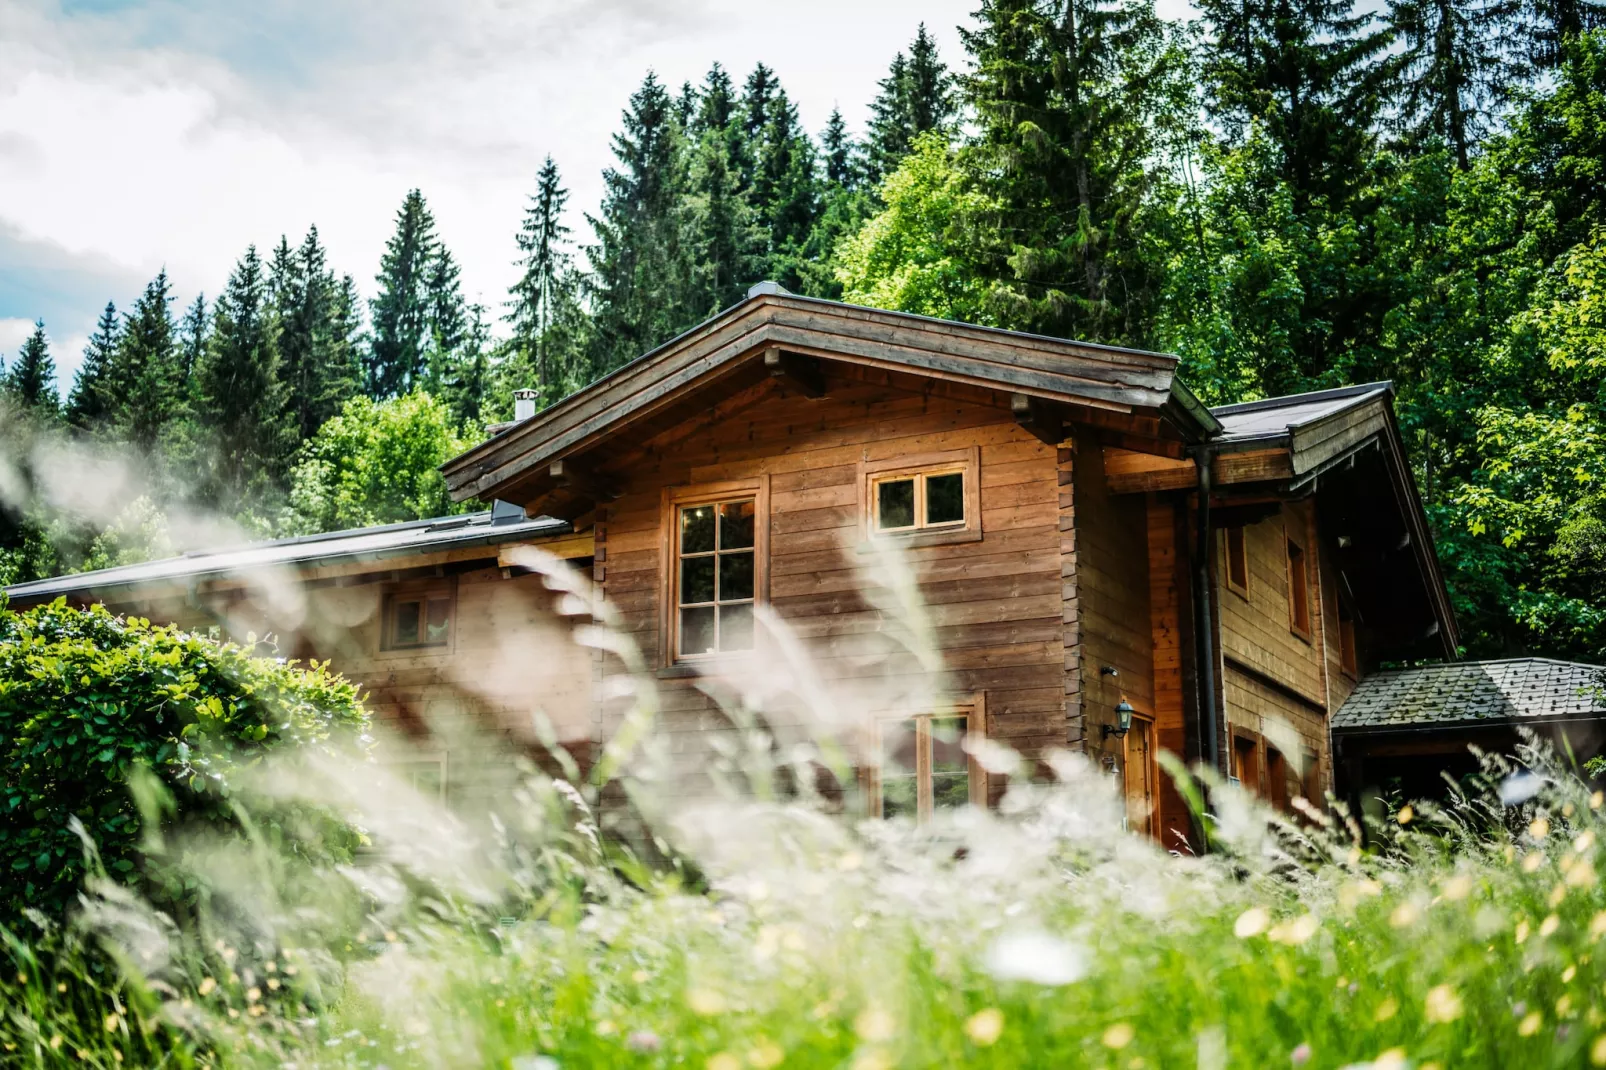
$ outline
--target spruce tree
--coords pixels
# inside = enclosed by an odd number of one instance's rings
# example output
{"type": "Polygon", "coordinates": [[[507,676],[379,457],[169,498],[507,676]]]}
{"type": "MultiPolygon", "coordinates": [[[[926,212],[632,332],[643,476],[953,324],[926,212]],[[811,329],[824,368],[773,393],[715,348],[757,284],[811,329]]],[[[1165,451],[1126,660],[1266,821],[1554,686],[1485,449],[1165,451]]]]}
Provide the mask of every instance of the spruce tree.
{"type": "Polygon", "coordinates": [[[604,170],[604,197],[597,216],[587,216],[597,240],[585,250],[592,269],[591,294],[594,319],[591,347],[592,371],[600,374],[638,356],[694,324],[701,310],[689,311],[686,296],[689,262],[682,240],[681,197],[685,186],[682,135],[673,115],[673,101],[651,71],[631,97],[623,116],[624,128],[611,139],[617,166],[604,170]]]}
{"type": "Polygon", "coordinates": [[[182,413],[185,398],[176,328],[171,315],[171,286],[164,270],[149,283],[126,320],[106,379],[114,432],[138,449],[147,453],[155,449],[162,432],[174,418],[182,413]]]}
{"type": "Polygon", "coordinates": [[[369,349],[366,388],[369,395],[379,400],[407,393],[426,372],[426,361],[432,340],[431,272],[438,255],[434,221],[420,190],[414,189],[407,194],[396,218],[396,231],[388,242],[377,277],[379,295],[371,301],[372,338],[369,349]]]}
{"type": "Polygon", "coordinates": [[[801,287],[798,263],[820,211],[820,195],[814,144],[800,126],[796,108],[778,83],[769,105],[770,120],[764,129],[750,198],[757,223],[766,236],[768,251],[763,275],[790,288],[801,287]]]}
{"type": "Polygon", "coordinates": [[[553,325],[561,314],[563,306],[577,301],[573,286],[572,258],[568,250],[570,230],[562,221],[569,196],[554,160],[548,155],[537,177],[537,191],[530,199],[517,240],[522,256],[518,262],[523,274],[511,289],[507,320],[513,329],[513,342],[527,362],[534,379],[522,385],[539,389],[541,405],[554,401],[567,377],[568,354],[554,347],[553,325]]]}
{"type": "Polygon", "coordinates": [[[1252,123],[1259,123],[1278,151],[1297,211],[1303,212],[1320,197],[1330,207],[1341,206],[1364,180],[1384,96],[1397,72],[1398,61],[1387,58],[1389,32],[1374,26],[1371,14],[1356,14],[1353,0],[1199,0],[1212,35],[1204,63],[1208,109],[1235,145],[1244,143],[1252,123]]]}
{"type": "Polygon", "coordinates": [[[1601,0],[1522,0],[1524,29],[1528,43],[1526,59],[1541,71],[1553,71],[1563,66],[1567,59],[1567,43],[1583,34],[1606,27],[1606,3],[1601,0]]]}
{"type": "Polygon", "coordinates": [[[251,246],[234,268],[215,306],[213,330],[197,376],[199,417],[209,445],[210,490],[215,504],[231,510],[251,506],[281,473],[292,445],[279,374],[273,295],[255,246],[251,246]]]}
{"type": "Polygon", "coordinates": [[[1402,45],[1398,121],[1409,145],[1421,145],[1437,139],[1450,147],[1461,170],[1467,169],[1473,148],[1490,126],[1491,111],[1514,82],[1516,73],[1510,61],[1509,33],[1515,29],[1516,3],[1511,0],[1391,0],[1386,21],[1397,42],[1402,45]]]}
{"type": "Polygon", "coordinates": [[[1166,100],[1173,54],[1166,48],[1163,27],[1146,0],[988,0],[977,13],[978,28],[961,33],[975,65],[965,86],[980,129],[960,157],[966,171],[997,206],[970,224],[989,247],[977,250],[986,265],[993,319],[1001,325],[1064,337],[1132,344],[1146,343],[1155,311],[1159,267],[1146,258],[1140,237],[1156,167],[1156,120],[1166,100]]]}
{"type": "Polygon", "coordinates": [[[41,417],[52,418],[57,414],[60,403],[55,384],[55,366],[50,354],[43,321],[37,319],[34,332],[26,340],[16,360],[0,381],[5,391],[20,408],[41,417]]]}
{"type": "Polygon", "coordinates": [[[939,58],[935,42],[922,23],[906,57],[901,51],[894,57],[887,76],[878,83],[879,91],[871,106],[872,114],[867,150],[867,169],[872,182],[877,183],[894,169],[910,151],[916,137],[928,131],[950,129],[957,118],[958,107],[953,76],[939,58]]]}
{"type": "Polygon", "coordinates": [[[207,307],[204,294],[198,294],[188,308],[180,324],[179,363],[179,378],[186,396],[193,396],[194,376],[204,351],[210,326],[207,307]]]}
{"type": "Polygon", "coordinates": [[[747,287],[764,271],[765,235],[741,189],[741,179],[728,128],[716,126],[707,129],[696,146],[688,178],[688,194],[685,207],[691,259],[693,264],[691,310],[708,316],[742,299],[747,287]]]}
{"type": "Polygon", "coordinates": [[[314,225],[293,254],[282,239],[269,273],[274,319],[277,326],[278,374],[283,390],[289,425],[297,443],[308,440],[361,386],[352,337],[355,332],[353,299],[349,279],[342,284],[327,265],[327,256],[314,225]]]}
{"type": "Polygon", "coordinates": [[[717,61],[711,67],[697,96],[697,107],[686,126],[689,137],[700,140],[707,133],[728,131],[737,115],[738,106],[733,80],[717,61]]]}
{"type": "Polygon", "coordinates": [[[85,347],[83,361],[77,371],[64,414],[72,427],[85,431],[101,429],[109,419],[112,407],[108,379],[121,335],[121,323],[114,303],[108,301],[85,347]]]}
{"type": "Polygon", "coordinates": [[[443,243],[437,242],[435,254],[428,267],[425,284],[430,330],[428,351],[425,356],[426,384],[432,391],[457,374],[455,366],[468,335],[470,318],[461,293],[460,271],[452,255],[443,243]]]}
{"type": "Polygon", "coordinates": [[[862,175],[859,157],[859,148],[849,133],[839,108],[834,106],[821,136],[821,155],[826,181],[832,189],[854,189],[859,185],[862,175]]]}

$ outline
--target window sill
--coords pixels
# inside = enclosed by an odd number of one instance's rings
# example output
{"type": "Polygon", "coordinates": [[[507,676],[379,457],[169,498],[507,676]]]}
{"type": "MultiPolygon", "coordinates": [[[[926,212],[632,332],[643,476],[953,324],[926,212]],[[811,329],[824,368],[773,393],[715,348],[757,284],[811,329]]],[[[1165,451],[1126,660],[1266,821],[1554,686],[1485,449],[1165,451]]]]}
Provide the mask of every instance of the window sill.
{"type": "Polygon", "coordinates": [[[958,529],[939,531],[920,531],[909,533],[877,533],[871,536],[871,540],[860,544],[858,553],[870,553],[874,551],[874,542],[879,541],[904,547],[919,547],[941,545],[948,545],[981,541],[984,535],[980,530],[970,529],[958,529]]]}
{"type": "Polygon", "coordinates": [[[680,660],[657,669],[654,674],[657,679],[687,679],[719,673],[749,666],[752,660],[752,653],[741,653],[680,660]]]}

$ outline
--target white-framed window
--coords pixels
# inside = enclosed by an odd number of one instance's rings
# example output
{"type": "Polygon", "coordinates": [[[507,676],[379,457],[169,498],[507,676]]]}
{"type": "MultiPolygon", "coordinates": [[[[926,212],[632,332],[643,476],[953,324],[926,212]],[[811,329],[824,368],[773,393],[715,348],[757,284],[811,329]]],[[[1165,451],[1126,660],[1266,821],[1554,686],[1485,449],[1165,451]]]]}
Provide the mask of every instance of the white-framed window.
{"type": "Polygon", "coordinates": [[[910,817],[924,824],[938,811],[988,803],[985,772],[966,746],[966,739],[985,738],[985,706],[979,697],[941,711],[913,716],[879,719],[874,726],[873,759],[865,775],[868,814],[879,818],[910,817]]]}

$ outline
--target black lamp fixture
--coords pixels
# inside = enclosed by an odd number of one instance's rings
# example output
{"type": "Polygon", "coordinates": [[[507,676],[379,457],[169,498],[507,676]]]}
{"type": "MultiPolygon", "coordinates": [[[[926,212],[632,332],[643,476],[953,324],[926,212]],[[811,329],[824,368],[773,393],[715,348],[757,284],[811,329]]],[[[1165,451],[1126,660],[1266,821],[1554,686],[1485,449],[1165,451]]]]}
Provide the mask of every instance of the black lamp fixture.
{"type": "Polygon", "coordinates": [[[1103,724],[1103,734],[1107,737],[1112,735],[1122,739],[1130,729],[1134,708],[1123,695],[1115,708],[1117,721],[1115,725],[1103,724]]]}

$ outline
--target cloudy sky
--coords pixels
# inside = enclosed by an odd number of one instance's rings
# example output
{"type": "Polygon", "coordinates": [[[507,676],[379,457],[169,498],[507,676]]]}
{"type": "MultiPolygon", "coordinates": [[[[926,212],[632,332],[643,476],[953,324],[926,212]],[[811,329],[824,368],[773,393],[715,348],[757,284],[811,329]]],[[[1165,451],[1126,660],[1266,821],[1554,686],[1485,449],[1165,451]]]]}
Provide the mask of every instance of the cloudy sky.
{"type": "Polygon", "coordinates": [[[265,247],[317,224],[337,270],[352,274],[367,294],[396,208],[409,187],[422,188],[462,269],[466,295],[498,309],[515,272],[513,236],[541,159],[553,154],[571,190],[577,237],[588,234],[580,213],[594,208],[620,110],[648,67],[671,85],[698,80],[716,59],[741,78],[759,59],[776,68],[810,130],[817,133],[834,105],[861,131],[878,80],[924,19],[951,65],[962,61],[957,32],[976,0],[810,0],[804,4],[733,0],[0,0],[0,359],[11,358],[36,317],[45,320],[65,390],[98,312],[109,299],[125,310],[160,267],[169,270],[180,308],[199,291],[214,295],[248,243],[265,247]]]}

